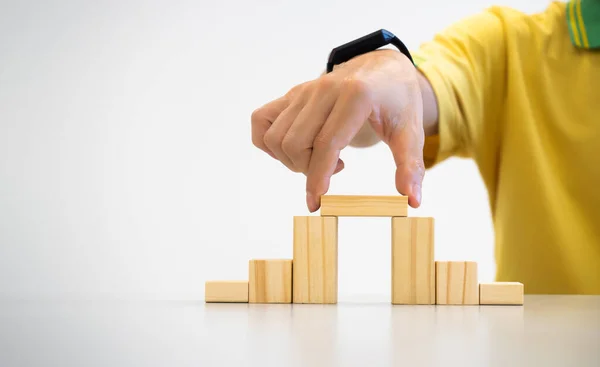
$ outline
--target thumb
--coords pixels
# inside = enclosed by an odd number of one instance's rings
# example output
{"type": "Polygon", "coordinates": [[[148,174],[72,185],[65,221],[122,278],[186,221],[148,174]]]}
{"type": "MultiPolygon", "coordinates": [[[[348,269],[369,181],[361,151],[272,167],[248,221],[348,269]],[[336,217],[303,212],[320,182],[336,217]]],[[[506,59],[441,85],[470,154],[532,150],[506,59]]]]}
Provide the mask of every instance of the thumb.
{"type": "Polygon", "coordinates": [[[422,113],[411,114],[407,123],[399,124],[400,128],[396,128],[392,135],[388,144],[393,155],[396,166],[395,182],[397,191],[401,194],[407,196],[411,207],[416,208],[420,206],[422,198],[421,193],[423,180],[425,169],[423,158],[424,133],[421,119],[422,113]]]}

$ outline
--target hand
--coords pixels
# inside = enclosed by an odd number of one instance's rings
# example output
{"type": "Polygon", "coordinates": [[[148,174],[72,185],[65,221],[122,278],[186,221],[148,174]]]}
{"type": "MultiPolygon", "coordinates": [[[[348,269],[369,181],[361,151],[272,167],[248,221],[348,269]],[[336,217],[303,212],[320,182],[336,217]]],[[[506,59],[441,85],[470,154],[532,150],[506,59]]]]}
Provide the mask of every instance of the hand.
{"type": "Polygon", "coordinates": [[[423,103],[416,69],[407,57],[397,51],[382,49],[358,56],[336,67],[331,73],[325,74],[316,79],[296,86],[283,96],[255,110],[252,115],[252,140],[254,144],[293,171],[303,173],[307,176],[306,189],[307,206],[312,213],[320,208],[320,197],[328,191],[331,177],[344,168],[344,162],[339,157],[341,150],[348,146],[365,124],[369,124],[379,139],[386,143],[392,152],[396,167],[396,187],[399,193],[409,197],[409,206],[417,208],[421,201],[421,186],[425,170],[423,160],[424,133],[423,128],[423,103]]]}

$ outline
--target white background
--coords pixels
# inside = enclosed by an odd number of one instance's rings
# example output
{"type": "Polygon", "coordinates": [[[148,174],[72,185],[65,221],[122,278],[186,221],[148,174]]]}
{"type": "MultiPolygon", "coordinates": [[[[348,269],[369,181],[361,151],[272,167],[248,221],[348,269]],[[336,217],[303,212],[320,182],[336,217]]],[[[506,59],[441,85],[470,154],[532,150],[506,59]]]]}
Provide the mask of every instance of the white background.
{"type": "MultiPolygon", "coordinates": [[[[292,258],[292,216],[309,214],[305,205],[304,176],[292,173],[250,144],[250,115],[254,109],[286,92],[291,86],[316,77],[323,71],[330,48],[383,27],[395,33],[413,50],[449,24],[493,4],[508,5],[527,12],[543,10],[549,1],[447,1],[437,0],[405,1],[202,1],[41,1],[0,2],[0,297],[101,297],[178,299],[202,299],[205,279],[246,279],[249,258],[292,258]]],[[[426,173],[423,206],[409,214],[436,217],[435,259],[477,260],[480,281],[494,280],[493,233],[485,189],[473,162],[453,159],[426,173]]],[[[353,294],[390,294],[390,233],[389,218],[340,218],[339,287],[341,301],[353,294]]],[[[366,150],[348,149],[341,153],[347,168],[333,179],[330,194],[395,194],[393,161],[385,145],[366,150]]]]}

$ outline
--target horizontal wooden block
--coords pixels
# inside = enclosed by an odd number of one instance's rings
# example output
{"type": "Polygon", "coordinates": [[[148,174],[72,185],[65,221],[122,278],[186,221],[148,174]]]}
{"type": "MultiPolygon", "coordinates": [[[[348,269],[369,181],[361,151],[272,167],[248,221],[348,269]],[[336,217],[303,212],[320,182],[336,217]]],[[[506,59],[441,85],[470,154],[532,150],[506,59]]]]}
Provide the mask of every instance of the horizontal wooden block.
{"type": "Polygon", "coordinates": [[[205,302],[210,303],[248,303],[248,293],[249,295],[248,287],[249,281],[207,281],[205,284],[205,302]]]}
{"type": "Polygon", "coordinates": [[[320,211],[321,216],[361,216],[365,217],[369,216],[382,217],[380,216],[399,217],[406,217],[408,212],[408,197],[404,196],[375,196],[331,195],[322,195],[320,211]]]}
{"type": "Polygon", "coordinates": [[[477,263],[470,261],[436,261],[436,304],[441,305],[479,305],[479,292],[477,268],[477,263]]]}
{"type": "Polygon", "coordinates": [[[479,287],[480,301],[480,305],[522,305],[524,302],[524,285],[519,282],[493,282],[491,283],[481,283],[479,287]]]}
{"type": "Polygon", "coordinates": [[[392,219],[392,304],[423,305],[435,305],[435,269],[433,256],[434,246],[434,218],[410,217],[406,218],[398,217],[392,219]]]}
{"type": "Polygon", "coordinates": [[[334,217],[306,216],[295,216],[294,221],[293,264],[293,303],[337,304],[338,272],[338,219],[334,217]]]}
{"type": "Polygon", "coordinates": [[[255,259],[249,261],[249,303],[291,303],[292,299],[292,259],[255,259]]]}

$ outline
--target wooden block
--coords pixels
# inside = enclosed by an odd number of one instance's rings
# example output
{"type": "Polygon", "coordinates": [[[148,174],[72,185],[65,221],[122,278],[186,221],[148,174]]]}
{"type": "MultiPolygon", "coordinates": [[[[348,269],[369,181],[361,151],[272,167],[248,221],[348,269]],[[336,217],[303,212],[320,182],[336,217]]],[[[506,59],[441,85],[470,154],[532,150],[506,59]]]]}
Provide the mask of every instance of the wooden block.
{"type": "Polygon", "coordinates": [[[255,259],[249,261],[249,303],[291,303],[292,297],[292,259],[255,259]]]}
{"type": "Polygon", "coordinates": [[[426,217],[394,217],[392,221],[392,304],[435,304],[435,277],[434,254],[434,219],[426,217]]]}
{"type": "Polygon", "coordinates": [[[494,282],[490,283],[481,283],[479,287],[480,301],[480,305],[522,305],[524,302],[524,287],[522,283],[516,282],[494,282]]]}
{"type": "Polygon", "coordinates": [[[406,217],[408,210],[408,198],[405,196],[363,196],[341,195],[322,195],[320,213],[323,216],[373,216],[406,217]]]}
{"type": "Polygon", "coordinates": [[[205,303],[248,303],[248,281],[207,281],[205,284],[205,303]]]}
{"type": "Polygon", "coordinates": [[[337,303],[338,273],[338,219],[334,217],[308,216],[294,216],[293,266],[293,303],[304,303],[333,304],[337,303]]]}
{"type": "Polygon", "coordinates": [[[436,261],[436,304],[441,305],[479,305],[479,291],[477,269],[477,263],[470,261],[436,261]]]}

